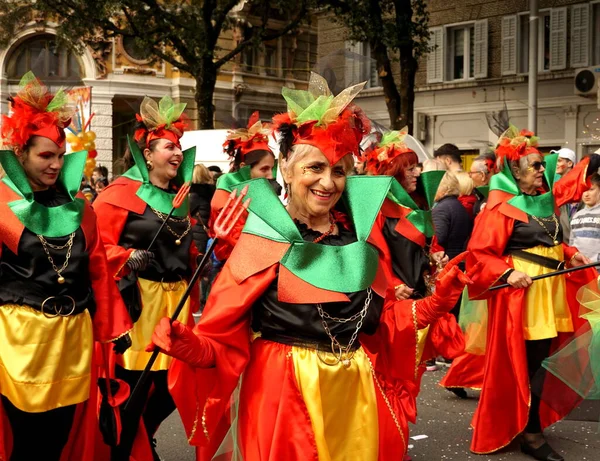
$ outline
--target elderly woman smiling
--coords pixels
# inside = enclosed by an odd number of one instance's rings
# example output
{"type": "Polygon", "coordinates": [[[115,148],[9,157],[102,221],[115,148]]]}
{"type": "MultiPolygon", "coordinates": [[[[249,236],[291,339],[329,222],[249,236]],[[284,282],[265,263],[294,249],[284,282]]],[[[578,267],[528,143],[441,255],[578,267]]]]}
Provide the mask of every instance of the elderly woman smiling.
{"type": "MultiPolygon", "coordinates": [[[[249,216],[240,239],[212,289],[203,317],[193,330],[175,322],[171,327],[165,318],[154,332],[153,342],[168,354],[181,360],[179,369],[173,369],[175,399],[197,402],[197,413],[182,416],[192,444],[204,446],[198,450],[198,459],[211,459],[215,453],[234,452],[249,460],[396,460],[406,448],[408,419],[413,418],[414,400],[408,386],[414,386],[416,348],[415,327],[422,328],[436,317],[438,308],[449,309],[451,305],[429,301],[384,309],[383,299],[388,287],[384,255],[390,256],[377,219],[393,178],[387,177],[347,177],[360,141],[370,125],[358,107],[348,105],[363,85],[352,86],[333,98],[322,78],[313,75],[309,91],[283,89],[290,112],[276,117],[273,123],[281,136],[281,164],[289,199],[287,210],[264,178],[247,181],[252,199],[249,216]],[[238,399],[230,400],[242,376],[238,399]]],[[[438,298],[456,298],[467,278],[452,264],[438,298]]]]}
{"type": "Polygon", "coordinates": [[[574,301],[576,289],[594,275],[594,270],[546,278],[532,283],[532,277],[567,267],[582,265],[590,261],[574,249],[562,243],[562,231],[555,210],[567,200],[578,200],[586,186],[585,176],[588,165],[590,174],[597,168],[598,158],[585,161],[554,185],[555,155],[543,157],[537,148],[537,138],[530,132],[517,130],[512,126],[500,139],[496,151],[501,172],[492,178],[488,203],[477,219],[468,248],[467,268],[476,262],[483,262],[483,270],[478,273],[469,289],[471,298],[487,298],[489,309],[488,343],[486,367],[481,398],[474,420],[474,432],[471,450],[477,453],[489,453],[505,446],[522,432],[522,451],[539,460],[557,461],[564,459],[548,445],[541,430],[565,415],[548,399],[565,397],[564,392],[541,392],[554,384],[550,376],[536,375],[544,358],[579,326],[578,307],[574,301]],[[490,287],[502,280],[513,287],[489,292],[490,287]]]}

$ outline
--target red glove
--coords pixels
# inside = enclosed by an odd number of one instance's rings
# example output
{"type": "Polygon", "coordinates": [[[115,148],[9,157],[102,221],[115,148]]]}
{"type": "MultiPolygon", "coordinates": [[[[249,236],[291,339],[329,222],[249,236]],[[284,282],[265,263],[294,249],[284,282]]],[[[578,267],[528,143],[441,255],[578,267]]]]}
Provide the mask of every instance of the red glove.
{"type": "Polygon", "coordinates": [[[463,252],[451,260],[438,275],[435,290],[432,296],[417,301],[417,313],[418,327],[423,328],[432,323],[441,315],[452,310],[463,292],[465,285],[472,283],[471,277],[480,270],[482,263],[478,262],[466,274],[459,269],[458,264],[465,259],[467,252],[463,252]]]}
{"type": "Polygon", "coordinates": [[[193,367],[200,368],[208,368],[214,366],[215,361],[214,350],[207,340],[195,334],[192,329],[176,320],[170,325],[170,319],[165,317],[160,320],[153,333],[152,338],[152,343],[146,349],[147,352],[153,351],[156,346],[165,354],[185,362],[193,367]]]}

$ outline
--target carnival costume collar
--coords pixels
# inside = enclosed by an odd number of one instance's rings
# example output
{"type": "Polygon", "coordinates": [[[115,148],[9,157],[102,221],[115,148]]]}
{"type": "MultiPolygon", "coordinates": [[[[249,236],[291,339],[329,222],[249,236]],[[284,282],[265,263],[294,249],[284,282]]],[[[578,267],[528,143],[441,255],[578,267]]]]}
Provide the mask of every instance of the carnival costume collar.
{"type": "Polygon", "coordinates": [[[420,181],[430,210],[422,210],[414,201],[408,193],[396,179],[392,179],[390,190],[386,197],[400,206],[411,209],[406,218],[412,223],[416,229],[430,239],[434,234],[431,211],[436,191],[445,172],[443,171],[429,171],[431,172],[422,173],[420,177],[420,181]]]}
{"type": "Polygon", "coordinates": [[[0,151],[0,162],[7,175],[1,180],[11,189],[22,198],[8,203],[9,207],[22,224],[33,233],[50,238],[66,236],[76,231],[81,225],[85,203],[84,199],[76,196],[79,190],[87,156],[87,151],[81,151],[65,155],[64,163],[56,184],[66,191],[71,200],[63,205],[52,207],[47,207],[35,201],[33,192],[26,174],[13,151],[0,151]]]}
{"type": "Polygon", "coordinates": [[[348,213],[357,235],[357,242],[342,246],[331,246],[304,241],[296,225],[267,180],[261,178],[240,183],[235,187],[241,190],[245,185],[249,186],[248,195],[251,199],[248,219],[242,232],[276,242],[289,245],[279,263],[300,279],[318,288],[335,292],[348,293],[364,290],[373,284],[377,273],[379,259],[377,249],[367,242],[376,218],[389,190],[392,181],[392,177],[360,176],[347,177],[346,187],[341,199],[348,213]]]}
{"type": "MultiPolygon", "coordinates": [[[[135,165],[125,172],[122,176],[132,180],[142,182],[136,193],[138,197],[151,207],[163,213],[168,214],[172,209],[174,195],[154,186],[149,179],[149,173],[142,153],[138,145],[128,136],[127,138],[130,151],[134,159],[135,165]]],[[[195,160],[195,154],[196,148],[195,146],[183,151],[183,160],[179,167],[175,183],[180,186],[187,182],[191,182],[195,160]]],[[[181,207],[175,209],[173,213],[174,217],[182,218],[188,215],[189,209],[189,199],[186,197],[181,207]]]]}
{"type": "Polygon", "coordinates": [[[504,163],[504,167],[502,171],[492,177],[490,183],[490,193],[497,190],[514,196],[506,202],[523,212],[540,218],[549,216],[553,214],[555,209],[554,197],[552,191],[554,183],[556,178],[555,173],[558,156],[558,154],[545,155],[546,168],[544,172],[544,176],[549,188],[547,192],[534,196],[528,195],[523,193],[518,186],[517,182],[512,174],[509,164],[505,159],[504,163]]]}

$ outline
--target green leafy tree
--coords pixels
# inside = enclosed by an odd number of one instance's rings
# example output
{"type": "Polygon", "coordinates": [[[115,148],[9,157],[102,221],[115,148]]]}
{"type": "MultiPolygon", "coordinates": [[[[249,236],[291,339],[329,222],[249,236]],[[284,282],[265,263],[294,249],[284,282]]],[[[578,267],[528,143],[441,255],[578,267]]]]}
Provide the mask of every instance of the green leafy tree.
{"type": "Polygon", "coordinates": [[[195,95],[198,111],[199,128],[204,129],[213,128],[214,111],[213,97],[218,71],[246,48],[259,46],[263,42],[272,40],[296,30],[307,17],[311,0],[298,0],[294,2],[283,0],[189,0],[182,1],[153,0],[16,0],[12,1],[0,1],[0,46],[9,42],[15,32],[34,17],[42,17],[58,23],[57,32],[58,38],[80,52],[87,43],[91,43],[100,35],[106,38],[119,37],[134,38],[137,46],[150,52],[154,58],[166,61],[194,78],[196,82],[195,95]],[[222,50],[217,43],[220,36],[240,23],[240,17],[247,16],[247,11],[254,20],[242,39],[229,50],[222,50]],[[274,31],[268,28],[269,18],[275,14],[286,21],[285,27],[274,31]]]}
{"type": "Polygon", "coordinates": [[[391,128],[398,129],[408,126],[409,132],[413,131],[414,90],[419,58],[427,53],[429,49],[428,13],[425,0],[325,0],[328,9],[333,13],[332,20],[345,26],[348,32],[348,39],[357,42],[366,42],[370,44],[384,92],[391,128]],[[400,62],[400,73],[398,81],[392,70],[392,64],[395,60],[400,62]]]}

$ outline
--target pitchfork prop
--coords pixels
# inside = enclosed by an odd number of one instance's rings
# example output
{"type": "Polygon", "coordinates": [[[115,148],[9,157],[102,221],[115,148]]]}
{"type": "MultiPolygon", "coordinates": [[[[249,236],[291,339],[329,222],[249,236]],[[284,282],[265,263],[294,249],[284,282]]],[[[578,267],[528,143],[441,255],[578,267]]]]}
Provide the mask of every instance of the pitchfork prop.
{"type": "MultiPolygon", "coordinates": [[[[238,197],[236,189],[232,191],[224,207],[218,216],[214,224],[213,229],[215,237],[203,257],[192,277],[170,320],[171,325],[177,319],[192,291],[193,286],[197,281],[209,261],[219,239],[228,236],[231,232],[243,213],[247,211],[250,203],[250,198],[244,200],[248,191],[248,186],[245,186],[238,197]]],[[[155,348],[142,374],[136,384],[124,408],[126,412],[128,408],[134,402],[148,377],[150,371],[160,352],[159,348],[155,348]]]]}

